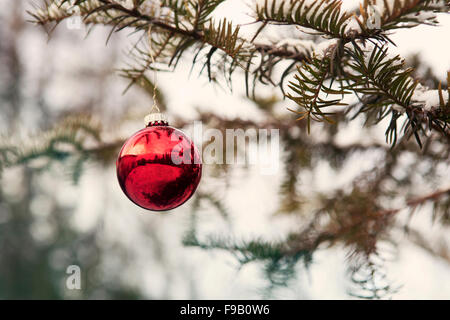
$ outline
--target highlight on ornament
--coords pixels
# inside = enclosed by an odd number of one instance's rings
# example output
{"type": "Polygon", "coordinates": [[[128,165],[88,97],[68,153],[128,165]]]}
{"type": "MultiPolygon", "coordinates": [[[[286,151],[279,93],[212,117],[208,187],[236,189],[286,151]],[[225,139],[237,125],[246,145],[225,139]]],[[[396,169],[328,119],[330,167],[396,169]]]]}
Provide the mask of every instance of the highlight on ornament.
{"type": "Polygon", "coordinates": [[[137,132],[125,142],[119,154],[116,164],[118,181],[126,196],[137,205],[145,209],[155,211],[165,211],[173,209],[185,203],[194,193],[201,179],[202,165],[200,154],[191,139],[181,131],[170,126],[164,116],[160,113],[151,113],[145,120],[147,127],[137,132]]]}

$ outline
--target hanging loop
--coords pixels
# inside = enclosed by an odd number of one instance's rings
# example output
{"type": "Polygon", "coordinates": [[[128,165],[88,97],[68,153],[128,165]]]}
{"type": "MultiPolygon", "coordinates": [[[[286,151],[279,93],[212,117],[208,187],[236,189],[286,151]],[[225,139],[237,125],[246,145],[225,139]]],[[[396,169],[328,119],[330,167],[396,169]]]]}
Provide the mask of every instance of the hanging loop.
{"type": "MultiPolygon", "coordinates": [[[[153,104],[149,114],[144,118],[145,125],[148,127],[149,126],[164,125],[168,125],[167,118],[161,113],[157,103],[157,92],[158,88],[157,83],[157,72],[158,71],[154,70],[153,93],[153,104]]],[[[152,26],[150,24],[148,31],[148,35],[150,50],[149,50],[151,61],[151,65],[155,65],[155,59],[153,55],[152,49],[151,34],[151,30],[152,26]]]]}

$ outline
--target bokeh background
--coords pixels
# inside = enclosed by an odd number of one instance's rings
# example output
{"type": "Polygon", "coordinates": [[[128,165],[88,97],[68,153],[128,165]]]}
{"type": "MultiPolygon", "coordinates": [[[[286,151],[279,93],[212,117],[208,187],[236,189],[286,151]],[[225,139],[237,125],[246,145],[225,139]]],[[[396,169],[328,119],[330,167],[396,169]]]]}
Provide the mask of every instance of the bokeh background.
{"type": "MultiPolygon", "coordinates": [[[[209,196],[198,202],[195,197],[183,206],[166,214],[150,213],[133,205],[122,192],[116,180],[114,160],[85,162],[80,171],[72,159],[50,163],[41,158],[2,170],[0,184],[0,298],[89,299],[117,298],[180,299],[254,299],[268,297],[279,299],[347,299],[349,283],[345,250],[339,246],[317,251],[309,269],[299,265],[296,276],[285,286],[267,293],[267,281],[258,262],[242,266],[231,253],[183,246],[182,240],[195,221],[198,234],[215,234],[234,239],[252,239],[279,240],[305,222],[301,216],[275,214],[280,206],[280,186],[285,175],[281,153],[279,173],[272,175],[262,175],[256,166],[230,166],[225,170],[206,165],[198,193],[209,196]],[[82,273],[82,290],[68,290],[65,285],[68,265],[79,265],[82,273]]],[[[135,87],[123,94],[128,82],[118,76],[117,70],[125,65],[131,37],[125,32],[114,34],[106,46],[108,28],[97,27],[87,36],[86,29],[62,23],[49,35],[41,28],[26,21],[31,19],[25,10],[32,10],[31,0],[0,0],[0,141],[29,148],[38,147],[41,136],[69,115],[87,115],[102,126],[102,139],[109,144],[126,138],[143,126],[143,118],[151,106],[151,95],[135,87]]],[[[180,64],[175,72],[157,75],[163,103],[169,117],[185,124],[198,119],[199,112],[211,112],[223,118],[257,121],[264,121],[268,117],[258,104],[246,98],[242,78],[236,77],[232,90],[208,83],[207,78],[191,71],[189,61],[180,64]]],[[[400,299],[433,298],[450,299],[450,258],[432,256],[429,251],[402,240],[399,234],[397,245],[386,265],[389,275],[400,288],[391,298],[400,299]]],[[[441,27],[423,26],[409,30],[401,30],[392,36],[398,47],[393,49],[405,56],[417,55],[431,67],[431,71],[442,81],[450,67],[449,50],[450,16],[441,15],[441,27]]],[[[324,161],[301,173],[300,192],[326,191],[351,183],[358,172],[371,169],[378,156],[353,156],[341,170],[334,170],[324,161]]],[[[384,144],[384,123],[372,129],[369,137],[361,134],[362,121],[356,120],[347,125],[339,140],[378,139],[384,144]]],[[[425,206],[410,222],[431,238],[433,234],[445,232],[445,228],[429,219],[430,207],[425,206]]],[[[232,16],[237,23],[248,21],[247,6],[239,0],[229,0],[221,7],[219,15],[232,16]]],[[[280,93],[267,87],[260,94],[267,98],[274,97],[273,107],[280,116],[294,117],[286,109],[291,103],[277,99],[280,93]]],[[[443,167],[435,186],[448,186],[450,175],[449,167],[443,167]]],[[[314,127],[312,134],[320,134],[320,125],[314,127]]]]}

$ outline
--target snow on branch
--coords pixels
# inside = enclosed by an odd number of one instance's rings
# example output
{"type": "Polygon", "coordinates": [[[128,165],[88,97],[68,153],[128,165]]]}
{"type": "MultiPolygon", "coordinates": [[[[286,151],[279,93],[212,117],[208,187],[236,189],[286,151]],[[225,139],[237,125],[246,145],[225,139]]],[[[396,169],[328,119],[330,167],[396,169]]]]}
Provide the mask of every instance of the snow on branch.
{"type": "MultiPolygon", "coordinates": [[[[31,13],[37,23],[44,25],[57,24],[74,14],[74,7],[87,24],[94,26],[100,24],[111,26],[111,33],[122,30],[132,30],[141,35],[130,56],[136,59],[128,68],[121,70],[123,75],[130,79],[131,83],[147,83],[145,73],[149,71],[172,70],[187,53],[193,56],[193,65],[202,64],[200,73],[206,72],[210,81],[224,80],[231,86],[231,74],[240,69],[245,75],[246,92],[250,97],[250,86],[254,97],[257,84],[279,86],[283,94],[302,108],[299,118],[315,119],[321,121],[333,122],[325,108],[345,105],[337,95],[353,93],[360,98],[375,101],[362,110],[380,109],[380,120],[388,112],[392,112],[395,122],[398,114],[407,114],[415,135],[425,127],[430,126],[448,134],[449,114],[449,97],[441,88],[423,88],[411,75],[412,69],[404,68],[402,59],[389,53],[387,45],[390,41],[388,32],[398,28],[408,28],[423,24],[438,24],[437,13],[449,11],[449,0],[364,0],[358,9],[347,12],[342,9],[342,0],[253,0],[254,22],[261,25],[253,39],[244,38],[240,32],[241,26],[234,24],[229,19],[213,20],[213,13],[224,0],[187,1],[183,0],[133,1],[103,0],[45,0],[43,7],[31,13]],[[293,26],[305,32],[315,34],[307,38],[278,38],[270,41],[261,36],[264,29],[268,24],[293,26]],[[284,80],[293,77],[288,86],[290,93],[285,93],[284,80]]],[[[392,121],[390,130],[397,127],[392,121]]]]}

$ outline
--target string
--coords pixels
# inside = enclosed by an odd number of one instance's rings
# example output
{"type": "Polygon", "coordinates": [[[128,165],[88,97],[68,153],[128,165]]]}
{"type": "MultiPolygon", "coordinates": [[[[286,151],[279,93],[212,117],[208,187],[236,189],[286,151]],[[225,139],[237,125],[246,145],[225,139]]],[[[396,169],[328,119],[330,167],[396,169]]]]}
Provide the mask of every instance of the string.
{"type": "MultiPolygon", "coordinates": [[[[154,70],[153,89],[153,98],[152,96],[153,104],[150,113],[154,113],[155,110],[158,113],[160,113],[160,110],[157,104],[157,87],[158,89],[157,82],[157,72],[158,71],[154,70]]],[[[149,52],[152,63],[152,65],[155,65],[155,60],[153,54],[152,42],[151,37],[151,33],[152,25],[149,25],[148,32],[148,36],[150,48],[149,52]]]]}

